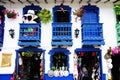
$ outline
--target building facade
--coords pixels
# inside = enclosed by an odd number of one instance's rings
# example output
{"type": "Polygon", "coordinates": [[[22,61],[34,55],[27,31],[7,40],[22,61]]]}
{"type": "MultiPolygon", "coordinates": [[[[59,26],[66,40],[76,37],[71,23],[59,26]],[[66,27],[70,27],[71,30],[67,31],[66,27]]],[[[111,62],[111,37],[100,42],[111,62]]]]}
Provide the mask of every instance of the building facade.
{"type": "Polygon", "coordinates": [[[84,80],[85,77],[88,80],[108,80],[110,77],[114,80],[119,80],[119,65],[116,68],[116,64],[119,64],[119,51],[118,52],[119,44],[119,32],[120,10],[120,6],[119,1],[80,1],[74,0],[68,1],[64,0],[58,1],[57,0],[53,1],[46,1],[48,0],[40,1],[35,0],[31,1],[24,1],[20,0],[12,1],[4,1],[0,0],[0,13],[1,17],[0,24],[0,79],[3,80],[33,80],[84,80]],[[110,58],[105,58],[105,54],[110,53],[110,58]],[[118,74],[113,72],[118,71],[118,74]]]}

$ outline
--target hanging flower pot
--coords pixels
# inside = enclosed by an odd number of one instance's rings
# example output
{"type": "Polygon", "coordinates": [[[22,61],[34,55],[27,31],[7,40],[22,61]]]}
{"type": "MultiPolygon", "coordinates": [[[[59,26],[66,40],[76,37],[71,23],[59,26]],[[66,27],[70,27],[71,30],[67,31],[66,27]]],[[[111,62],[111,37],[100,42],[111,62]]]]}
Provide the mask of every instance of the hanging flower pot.
{"type": "Polygon", "coordinates": [[[41,21],[45,24],[49,23],[52,19],[52,15],[50,11],[51,10],[43,9],[41,11],[40,10],[38,14],[37,14],[41,21]]]}
{"type": "Polygon", "coordinates": [[[17,14],[19,13],[14,10],[5,10],[4,13],[4,15],[5,13],[8,18],[17,19],[15,18],[20,15],[17,14]]]}
{"type": "Polygon", "coordinates": [[[10,18],[16,18],[16,14],[14,13],[7,13],[7,17],[10,18]]]}

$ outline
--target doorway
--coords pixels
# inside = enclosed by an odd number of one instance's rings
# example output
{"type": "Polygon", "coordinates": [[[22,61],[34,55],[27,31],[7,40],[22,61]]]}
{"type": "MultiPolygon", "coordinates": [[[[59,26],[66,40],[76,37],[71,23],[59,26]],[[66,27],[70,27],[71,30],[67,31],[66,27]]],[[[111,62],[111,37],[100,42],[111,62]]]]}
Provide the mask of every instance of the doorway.
{"type": "Polygon", "coordinates": [[[17,70],[18,79],[23,80],[44,80],[44,50],[36,48],[25,48],[17,50],[18,55],[16,69],[17,67],[16,71],[17,70]]]}
{"type": "Polygon", "coordinates": [[[101,56],[101,50],[98,48],[77,48],[75,51],[76,55],[77,54],[78,59],[77,63],[78,61],[78,69],[77,67],[78,73],[78,80],[102,80],[102,71],[101,56]]]}
{"type": "Polygon", "coordinates": [[[113,67],[111,71],[112,75],[112,80],[120,80],[120,54],[115,54],[113,55],[112,56],[112,63],[113,67]]]}
{"type": "Polygon", "coordinates": [[[79,64],[78,68],[78,72],[79,76],[78,77],[79,79],[77,80],[99,80],[100,78],[100,69],[99,56],[95,53],[97,52],[91,52],[87,51],[89,52],[82,52],[79,54],[78,55],[78,66],[79,64]]]}

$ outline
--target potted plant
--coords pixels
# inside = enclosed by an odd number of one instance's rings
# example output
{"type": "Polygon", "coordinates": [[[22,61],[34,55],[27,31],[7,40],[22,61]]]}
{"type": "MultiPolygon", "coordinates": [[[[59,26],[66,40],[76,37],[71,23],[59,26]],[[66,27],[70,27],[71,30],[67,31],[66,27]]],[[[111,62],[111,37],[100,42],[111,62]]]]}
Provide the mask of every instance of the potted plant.
{"type": "Polygon", "coordinates": [[[17,12],[14,10],[5,10],[4,13],[8,16],[6,17],[16,19],[17,16],[19,16],[18,12],[17,12]]]}
{"type": "Polygon", "coordinates": [[[42,22],[46,24],[47,23],[49,23],[52,19],[52,15],[50,11],[51,10],[43,9],[42,10],[37,13],[39,14],[37,14],[39,18],[42,22]]]}

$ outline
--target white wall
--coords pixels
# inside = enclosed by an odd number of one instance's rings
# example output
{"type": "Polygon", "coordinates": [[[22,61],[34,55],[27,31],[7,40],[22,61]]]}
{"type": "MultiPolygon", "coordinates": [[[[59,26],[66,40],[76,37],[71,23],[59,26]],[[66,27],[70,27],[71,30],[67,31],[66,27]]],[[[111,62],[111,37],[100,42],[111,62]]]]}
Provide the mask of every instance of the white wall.
{"type": "MultiPolygon", "coordinates": [[[[12,66],[10,67],[4,68],[0,67],[0,74],[8,73],[12,73],[14,69],[16,52],[14,51],[20,48],[18,45],[19,31],[19,23],[23,22],[22,21],[22,8],[26,6],[24,5],[29,5],[26,3],[22,4],[18,3],[14,4],[11,4],[7,3],[9,4],[4,4],[4,7],[6,7],[6,9],[15,9],[18,13],[19,11],[19,16],[15,19],[8,19],[6,16],[5,21],[5,28],[4,43],[2,48],[1,46],[0,58],[0,64],[1,62],[1,54],[4,53],[12,53],[13,55],[12,62],[12,66]],[[15,38],[11,40],[8,30],[11,29],[11,28],[15,30],[15,38]]],[[[103,71],[104,73],[108,72],[106,70],[106,65],[105,61],[103,57],[106,52],[107,48],[111,46],[111,47],[115,47],[116,45],[116,41],[115,24],[115,20],[113,8],[113,4],[111,3],[100,3],[94,4],[96,3],[90,3],[97,5],[100,9],[100,23],[103,23],[103,32],[105,41],[105,45],[100,47],[102,51],[102,55],[103,71]]],[[[39,48],[42,48],[46,50],[45,53],[45,60],[46,58],[45,65],[45,72],[46,74],[49,69],[50,61],[50,55],[48,53],[52,48],[51,44],[52,34],[52,28],[51,23],[46,24],[42,24],[41,31],[42,29],[41,47],[39,48]]],[[[69,64],[70,62],[70,73],[74,72],[73,71],[73,63],[72,65],[73,59],[73,54],[75,49],[77,48],[81,48],[81,35],[80,33],[79,38],[76,39],[74,36],[74,30],[77,28],[81,29],[80,21],[76,22],[75,21],[75,17],[76,16],[72,15],[72,26],[73,46],[67,48],[70,50],[71,54],[69,60],[70,58],[69,64]]],[[[36,4],[35,2],[35,5],[39,5],[41,8],[45,8],[51,10],[52,13],[52,8],[56,5],[61,5],[59,4],[50,3],[46,4],[44,3],[36,4]]],[[[74,2],[73,4],[69,3],[65,3],[64,5],[70,5],[68,6],[72,7],[72,11],[81,7],[81,6],[87,4],[85,3],[81,3],[81,4],[74,2]]],[[[79,32],[81,33],[81,31],[79,32]]]]}

